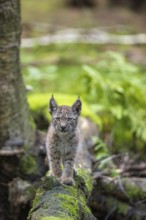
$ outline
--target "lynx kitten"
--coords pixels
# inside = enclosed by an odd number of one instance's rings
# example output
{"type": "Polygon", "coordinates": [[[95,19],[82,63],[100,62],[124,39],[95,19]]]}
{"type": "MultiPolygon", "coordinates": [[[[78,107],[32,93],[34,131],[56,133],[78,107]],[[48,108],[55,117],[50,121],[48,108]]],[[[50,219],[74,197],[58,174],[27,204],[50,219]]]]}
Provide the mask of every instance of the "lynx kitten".
{"type": "Polygon", "coordinates": [[[61,106],[58,106],[53,96],[51,97],[49,104],[49,111],[51,115],[52,119],[50,127],[47,136],[46,146],[48,159],[49,161],[49,166],[51,174],[51,175],[55,176],[59,178],[63,184],[69,185],[73,185],[75,184],[73,179],[74,165],[77,150],[79,142],[79,137],[77,125],[82,103],[81,102],[79,98],[76,101],[71,107],[65,105],[61,106]],[[61,166],[61,162],[63,165],[63,170],[62,172],[61,166]]]}

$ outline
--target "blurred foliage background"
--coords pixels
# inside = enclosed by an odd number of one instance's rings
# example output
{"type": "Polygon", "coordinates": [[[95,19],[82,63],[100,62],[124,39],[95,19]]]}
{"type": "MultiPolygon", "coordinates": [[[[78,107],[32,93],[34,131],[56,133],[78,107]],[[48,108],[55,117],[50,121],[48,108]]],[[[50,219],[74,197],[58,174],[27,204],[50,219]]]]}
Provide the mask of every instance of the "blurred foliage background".
{"type": "MultiPolygon", "coordinates": [[[[66,104],[71,105],[79,94],[83,101],[83,108],[82,115],[87,117],[91,120],[96,123],[100,131],[100,137],[105,143],[111,153],[129,152],[133,154],[138,153],[143,156],[146,149],[146,52],[146,48],[145,44],[132,44],[134,45],[109,43],[105,44],[76,42],[69,43],[65,42],[59,43],[50,43],[42,45],[36,43],[34,47],[21,47],[21,56],[22,72],[27,89],[33,88],[28,93],[28,101],[38,128],[43,130],[47,129],[49,116],[48,111],[48,100],[53,93],[59,104],[66,104]]],[[[130,35],[141,33],[145,33],[146,29],[145,22],[146,18],[145,11],[145,1],[119,1],[109,0],[100,1],[92,0],[80,1],[66,0],[62,1],[56,0],[51,1],[45,0],[41,1],[33,0],[22,0],[22,39],[31,38],[33,39],[45,36],[51,36],[58,31],[64,30],[68,33],[75,30],[83,29],[88,32],[92,29],[98,30],[100,34],[104,33],[113,34],[117,36],[130,35]]]]}

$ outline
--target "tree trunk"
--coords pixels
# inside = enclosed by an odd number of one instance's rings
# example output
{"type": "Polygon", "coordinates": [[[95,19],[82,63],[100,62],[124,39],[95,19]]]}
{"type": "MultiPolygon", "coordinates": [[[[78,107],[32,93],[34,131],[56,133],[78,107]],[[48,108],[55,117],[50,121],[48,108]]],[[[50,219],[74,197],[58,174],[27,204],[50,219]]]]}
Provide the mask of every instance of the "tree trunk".
{"type": "Polygon", "coordinates": [[[21,32],[20,23],[20,0],[0,0],[0,90],[0,132],[0,149],[9,145],[18,145],[23,143],[25,145],[32,144],[34,136],[32,130],[32,125],[30,120],[30,116],[26,99],[25,93],[25,89],[20,72],[20,60],[19,56],[20,36],[21,32]]]}
{"type": "Polygon", "coordinates": [[[26,100],[25,89],[20,72],[20,59],[19,55],[20,37],[21,32],[20,21],[20,0],[0,0],[0,158],[0,219],[3,220],[13,219],[9,212],[8,189],[8,183],[15,177],[20,175],[19,165],[20,159],[22,154],[24,150],[24,146],[32,146],[34,139],[34,132],[32,128],[33,123],[31,120],[29,111],[28,106],[26,100]]]}

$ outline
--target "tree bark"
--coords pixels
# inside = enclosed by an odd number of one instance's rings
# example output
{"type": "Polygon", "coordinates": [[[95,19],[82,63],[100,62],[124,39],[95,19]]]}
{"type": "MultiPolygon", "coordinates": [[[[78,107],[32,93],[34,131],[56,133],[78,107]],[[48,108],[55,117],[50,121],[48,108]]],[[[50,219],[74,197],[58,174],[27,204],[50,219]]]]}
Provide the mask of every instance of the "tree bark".
{"type": "Polygon", "coordinates": [[[14,177],[19,176],[21,172],[19,168],[19,163],[22,156],[24,152],[24,146],[28,148],[33,145],[34,140],[34,136],[33,123],[31,119],[28,107],[26,100],[25,89],[20,71],[20,60],[19,51],[21,30],[20,21],[20,0],[0,0],[0,158],[0,220],[6,220],[13,219],[13,216],[11,216],[9,208],[8,193],[8,183],[13,180],[14,177]]]}
{"type": "Polygon", "coordinates": [[[0,104],[0,149],[7,146],[18,145],[24,144],[25,145],[32,144],[34,136],[33,134],[29,111],[28,106],[26,100],[25,89],[20,72],[20,59],[19,55],[20,37],[21,32],[20,21],[20,0],[0,0],[0,104]]]}

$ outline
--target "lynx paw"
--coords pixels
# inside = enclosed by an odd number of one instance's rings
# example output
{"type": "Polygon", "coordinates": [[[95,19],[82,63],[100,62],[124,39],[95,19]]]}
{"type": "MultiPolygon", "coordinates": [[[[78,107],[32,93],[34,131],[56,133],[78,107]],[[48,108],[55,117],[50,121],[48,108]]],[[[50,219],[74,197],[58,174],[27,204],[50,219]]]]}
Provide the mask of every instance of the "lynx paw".
{"type": "Polygon", "coordinates": [[[61,183],[67,185],[75,186],[75,183],[73,179],[74,178],[68,177],[64,178],[61,178],[61,183]]]}

